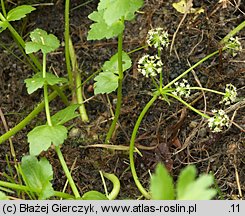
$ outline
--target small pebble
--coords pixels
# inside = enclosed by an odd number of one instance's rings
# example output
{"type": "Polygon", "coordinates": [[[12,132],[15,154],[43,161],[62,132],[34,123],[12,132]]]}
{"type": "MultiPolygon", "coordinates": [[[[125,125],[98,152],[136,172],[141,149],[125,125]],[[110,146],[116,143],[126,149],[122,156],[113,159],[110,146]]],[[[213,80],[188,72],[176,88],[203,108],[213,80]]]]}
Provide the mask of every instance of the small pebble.
{"type": "Polygon", "coordinates": [[[81,132],[79,128],[75,128],[75,127],[71,129],[69,133],[69,137],[72,138],[79,138],[81,133],[81,132]]]}

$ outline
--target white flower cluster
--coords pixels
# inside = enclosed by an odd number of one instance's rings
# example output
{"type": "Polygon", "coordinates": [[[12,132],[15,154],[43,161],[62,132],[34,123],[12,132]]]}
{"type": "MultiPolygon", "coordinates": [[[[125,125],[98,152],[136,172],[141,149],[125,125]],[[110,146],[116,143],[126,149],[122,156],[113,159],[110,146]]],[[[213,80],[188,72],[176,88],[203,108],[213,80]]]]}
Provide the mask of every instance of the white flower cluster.
{"type": "Polygon", "coordinates": [[[162,72],[162,68],[163,64],[161,60],[158,56],[151,56],[147,54],[145,55],[139,59],[138,64],[138,71],[143,74],[143,75],[147,77],[152,76],[156,76],[158,72],[160,74],[162,72]]]}
{"type": "Polygon", "coordinates": [[[226,44],[226,46],[232,55],[233,57],[237,55],[237,53],[241,51],[242,49],[241,43],[238,38],[239,37],[233,38],[235,37],[231,37],[226,44]]]}
{"type": "Polygon", "coordinates": [[[164,48],[162,47],[166,47],[170,44],[169,43],[168,33],[161,28],[159,27],[160,28],[151,29],[148,33],[147,37],[147,41],[146,41],[149,46],[152,47],[152,46],[161,50],[164,48]]]}
{"type": "Polygon", "coordinates": [[[229,125],[229,118],[225,113],[224,111],[220,109],[220,110],[216,111],[218,110],[212,110],[212,111],[214,114],[214,116],[208,119],[208,125],[210,129],[214,132],[221,132],[226,126],[228,129],[229,125]]]}
{"type": "Polygon", "coordinates": [[[226,85],[225,94],[223,98],[221,102],[220,100],[220,103],[225,103],[225,105],[229,105],[234,102],[236,101],[237,94],[236,87],[231,84],[228,84],[226,85]]]}
{"type": "Polygon", "coordinates": [[[174,84],[176,88],[175,89],[172,93],[173,94],[181,98],[188,98],[190,95],[190,85],[186,79],[184,79],[179,83],[180,82],[175,82],[174,84]]]}

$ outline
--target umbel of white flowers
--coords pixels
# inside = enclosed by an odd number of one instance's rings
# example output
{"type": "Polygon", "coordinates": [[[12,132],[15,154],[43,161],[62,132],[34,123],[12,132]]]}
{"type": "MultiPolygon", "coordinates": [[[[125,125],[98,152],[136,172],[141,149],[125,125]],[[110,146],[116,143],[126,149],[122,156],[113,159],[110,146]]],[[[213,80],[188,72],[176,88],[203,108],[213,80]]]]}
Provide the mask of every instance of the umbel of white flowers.
{"type": "Polygon", "coordinates": [[[210,129],[214,132],[221,132],[226,126],[228,129],[229,125],[229,117],[225,114],[224,110],[214,110],[216,109],[212,110],[212,111],[214,115],[214,116],[208,119],[208,125],[210,129]]]}
{"type": "Polygon", "coordinates": [[[224,103],[226,105],[230,105],[230,104],[235,102],[236,100],[237,95],[237,91],[235,86],[231,84],[227,84],[225,90],[225,94],[223,98],[220,102],[220,103],[224,103]]]}
{"type": "Polygon", "coordinates": [[[161,73],[162,72],[162,68],[163,64],[161,60],[157,55],[153,56],[147,54],[145,55],[139,59],[138,64],[138,71],[143,74],[143,75],[147,77],[152,76],[156,76],[156,75],[161,73]]]}
{"type": "Polygon", "coordinates": [[[175,86],[175,90],[171,93],[181,98],[188,98],[190,95],[190,85],[186,79],[184,79],[180,82],[175,82],[174,84],[175,86]]]}
{"type": "Polygon", "coordinates": [[[147,35],[147,39],[146,41],[149,46],[152,47],[152,46],[162,51],[163,47],[167,47],[169,44],[169,40],[167,31],[164,31],[163,28],[158,27],[158,28],[153,29],[149,30],[148,34],[147,35]]]}

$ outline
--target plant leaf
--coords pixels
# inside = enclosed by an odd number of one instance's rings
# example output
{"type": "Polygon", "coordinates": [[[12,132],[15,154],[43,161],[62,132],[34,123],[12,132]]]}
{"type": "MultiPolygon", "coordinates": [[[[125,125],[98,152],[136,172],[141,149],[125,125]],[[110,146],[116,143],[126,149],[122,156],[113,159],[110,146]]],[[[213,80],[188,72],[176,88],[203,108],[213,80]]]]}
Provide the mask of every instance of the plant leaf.
{"type": "Polygon", "coordinates": [[[37,90],[37,89],[42,88],[45,82],[51,86],[57,84],[67,82],[67,79],[63,78],[59,78],[54,75],[55,74],[50,73],[46,73],[46,78],[43,78],[41,72],[40,72],[36,74],[31,78],[25,79],[26,86],[27,88],[28,94],[31,94],[37,90]]]}
{"type": "Polygon", "coordinates": [[[175,198],[174,189],[174,185],[172,177],[169,174],[166,168],[162,164],[158,164],[156,168],[155,174],[152,175],[151,181],[150,188],[152,195],[152,199],[155,200],[172,200],[175,198]]]}
{"type": "Polygon", "coordinates": [[[178,193],[177,199],[180,200],[209,200],[213,198],[216,194],[218,192],[214,189],[210,188],[209,187],[213,184],[214,178],[211,174],[205,174],[201,176],[198,179],[193,182],[188,184],[184,187],[181,189],[181,193],[178,193]]]}
{"type": "Polygon", "coordinates": [[[0,33],[4,31],[8,26],[8,25],[7,21],[0,21],[0,33]]]}
{"type": "Polygon", "coordinates": [[[82,200],[108,200],[108,198],[103,194],[97,191],[92,191],[94,190],[90,191],[89,191],[85,193],[82,197],[82,200]]]}
{"type": "Polygon", "coordinates": [[[110,2],[107,0],[105,2],[105,4],[103,0],[101,1],[101,5],[97,7],[100,8],[106,8],[104,13],[103,17],[107,25],[111,26],[114,23],[118,21],[123,17],[125,18],[125,20],[131,19],[136,11],[143,5],[143,0],[118,0],[110,1],[110,2]]]}
{"type": "Polygon", "coordinates": [[[4,194],[6,193],[4,193],[0,191],[0,200],[8,200],[8,197],[4,194]]]}
{"type": "MultiPolygon", "coordinates": [[[[110,93],[118,88],[118,76],[115,74],[118,74],[118,53],[117,53],[111,57],[110,60],[105,62],[102,68],[103,72],[102,72],[97,76],[96,76],[94,80],[97,81],[94,86],[94,91],[95,95],[98,94],[103,93],[101,94],[108,93],[106,94],[110,93]]],[[[123,70],[124,71],[130,68],[132,64],[132,62],[130,58],[127,53],[123,52],[122,54],[123,70]]]]}
{"type": "Polygon", "coordinates": [[[194,182],[196,177],[196,173],[197,173],[195,166],[191,165],[187,166],[186,166],[181,172],[178,177],[177,185],[176,187],[177,193],[177,197],[183,197],[185,194],[186,190],[190,184],[194,182]]]}
{"type": "Polygon", "coordinates": [[[68,132],[65,126],[61,125],[50,126],[48,125],[41,125],[43,126],[38,126],[28,133],[28,141],[30,144],[30,154],[33,155],[39,155],[42,151],[46,151],[51,145],[52,143],[56,146],[62,144],[67,137],[67,132],[68,132]]]}
{"type": "Polygon", "coordinates": [[[99,40],[105,38],[109,39],[119,35],[124,29],[124,24],[120,21],[118,21],[114,23],[110,26],[108,26],[103,18],[104,11],[103,10],[101,11],[95,11],[88,16],[88,18],[96,22],[90,26],[90,32],[89,30],[87,39],[90,40],[99,40]]]}
{"type": "Polygon", "coordinates": [[[42,78],[42,73],[40,72],[36,74],[31,78],[25,79],[24,81],[26,84],[26,86],[28,94],[31,94],[37,90],[37,89],[42,88],[45,82],[45,80],[46,79],[42,78]]]}
{"type": "Polygon", "coordinates": [[[28,14],[37,9],[29,5],[22,5],[20,6],[19,6],[9,11],[7,15],[7,20],[10,21],[14,21],[19,20],[27,16],[25,15],[28,14]]]}
{"type": "Polygon", "coordinates": [[[97,82],[94,85],[94,93],[95,95],[98,94],[110,93],[114,91],[118,88],[118,76],[113,73],[109,72],[102,72],[97,76],[93,79],[97,82]]]}
{"type": "Polygon", "coordinates": [[[30,33],[31,41],[32,42],[26,42],[25,49],[26,53],[28,54],[39,51],[40,50],[45,54],[49,53],[57,49],[60,45],[60,43],[58,39],[55,35],[51,34],[47,34],[47,32],[41,29],[37,29],[39,28],[36,29],[30,33]]]}
{"type": "Polygon", "coordinates": [[[61,110],[51,117],[51,122],[52,120],[53,125],[61,125],[69,121],[78,116],[80,115],[74,111],[76,111],[76,109],[81,105],[79,104],[75,104],[71,105],[67,107],[66,108],[61,110]]]}
{"type": "MultiPolygon", "coordinates": [[[[109,72],[113,73],[118,74],[118,53],[117,53],[111,57],[110,60],[105,62],[102,68],[104,72],[109,72]]],[[[127,53],[123,52],[122,54],[123,70],[124,71],[128,69],[132,66],[132,62],[130,58],[127,53]]]]}
{"type": "Polygon", "coordinates": [[[52,167],[49,162],[46,158],[41,158],[39,162],[35,156],[28,155],[30,156],[25,156],[22,158],[21,165],[20,164],[22,176],[26,185],[31,189],[37,193],[39,199],[46,199],[54,195],[54,191],[52,187],[52,185],[50,181],[53,180],[53,172],[52,167]]]}

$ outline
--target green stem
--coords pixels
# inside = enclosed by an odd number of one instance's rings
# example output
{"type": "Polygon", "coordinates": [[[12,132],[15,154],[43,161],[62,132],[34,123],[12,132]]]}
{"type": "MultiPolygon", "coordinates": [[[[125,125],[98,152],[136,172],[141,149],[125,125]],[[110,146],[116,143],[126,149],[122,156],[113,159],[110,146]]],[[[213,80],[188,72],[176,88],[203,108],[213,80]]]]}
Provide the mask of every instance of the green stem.
{"type": "MultiPolygon", "coordinates": [[[[48,92],[48,86],[46,81],[43,86],[44,92],[44,97],[45,107],[47,122],[49,126],[52,126],[50,111],[49,107],[48,92]]],[[[46,78],[46,55],[47,54],[43,53],[43,78],[46,78]]]]}
{"type": "Polygon", "coordinates": [[[130,164],[131,172],[134,179],[135,183],[139,190],[145,198],[150,199],[151,199],[151,195],[146,191],[140,182],[137,175],[135,166],[134,161],[134,156],[135,140],[138,130],[139,127],[145,115],[149,109],[156,100],[160,94],[158,91],[146,105],[140,114],[135,125],[131,136],[130,145],[130,153],[129,151],[130,164]]]}
{"type": "Polygon", "coordinates": [[[232,37],[237,33],[244,28],[245,28],[245,20],[241,23],[235,28],[228,33],[220,42],[220,44],[224,44],[225,43],[232,37]]]}
{"type": "Polygon", "coordinates": [[[126,53],[129,55],[140,50],[144,49],[148,47],[148,45],[144,45],[146,46],[142,46],[128,52],[126,53]]]}
{"type": "Polygon", "coordinates": [[[113,188],[111,192],[107,196],[109,200],[115,200],[118,195],[120,191],[120,182],[118,178],[113,174],[102,172],[103,176],[104,176],[113,183],[113,188]]]}
{"type": "Polygon", "coordinates": [[[219,50],[216,51],[208,55],[195,64],[180,75],[176,78],[170,82],[165,86],[164,87],[163,89],[166,89],[172,85],[187,74],[188,73],[198,66],[205,61],[215,55],[219,53],[219,50]]]}
{"type": "MultiPolygon", "coordinates": [[[[0,186],[13,189],[16,190],[24,191],[35,192],[33,193],[37,192],[36,189],[29,188],[28,186],[21,185],[13,183],[6,182],[2,181],[0,181],[0,186]]],[[[54,196],[59,197],[66,199],[74,199],[74,196],[73,196],[69,194],[57,191],[54,191],[54,196]]]]}
{"type": "Polygon", "coordinates": [[[84,85],[95,76],[101,72],[103,70],[101,68],[99,69],[92,74],[87,78],[85,79],[81,85],[82,87],[84,85]]]}
{"type": "Polygon", "coordinates": [[[224,92],[221,92],[214,90],[206,88],[198,87],[188,87],[190,88],[186,88],[184,89],[197,90],[201,90],[214,93],[222,95],[226,95],[225,94],[224,92]]]}
{"type": "Polygon", "coordinates": [[[72,74],[70,58],[69,49],[69,40],[70,36],[69,29],[69,14],[70,4],[70,0],[66,0],[65,3],[65,57],[66,65],[68,76],[70,87],[73,93],[74,89],[73,76],[72,74]]]}
{"type": "Polygon", "coordinates": [[[83,122],[89,122],[89,120],[86,110],[83,100],[82,92],[81,81],[81,77],[79,71],[77,71],[75,81],[76,79],[76,89],[77,101],[79,105],[80,103],[79,109],[79,113],[80,111],[81,118],[83,122]]]}
{"type": "Polygon", "coordinates": [[[88,4],[93,1],[95,0],[89,0],[71,9],[71,11],[75,10],[88,4]]]}
{"type": "MultiPolygon", "coordinates": [[[[122,56],[123,38],[123,33],[120,33],[118,37],[118,71],[119,75],[118,82],[117,96],[117,100],[116,109],[113,121],[107,134],[106,138],[105,143],[109,143],[110,140],[112,136],[116,126],[119,116],[121,108],[122,100],[122,91],[123,73],[123,69],[122,64],[123,66],[122,60],[122,56]]],[[[122,19],[122,22],[124,22],[124,19],[122,19]]]]}
{"type": "Polygon", "coordinates": [[[76,186],[69,170],[63,156],[61,151],[60,148],[61,147],[56,146],[55,149],[58,156],[60,162],[67,178],[73,192],[75,196],[75,198],[80,198],[80,195],[76,186]]]}
{"type": "Polygon", "coordinates": [[[156,81],[155,80],[155,79],[152,75],[151,77],[152,81],[158,91],[159,89],[159,87],[156,81]]]}
{"type": "MultiPolygon", "coordinates": [[[[59,146],[56,146],[55,149],[63,169],[70,185],[76,198],[79,198],[80,196],[80,195],[73,180],[69,170],[67,166],[61,151],[59,146]]],[[[49,107],[48,96],[48,87],[46,82],[43,87],[44,89],[44,98],[45,106],[47,121],[49,126],[52,126],[52,124],[49,107]]],[[[47,54],[43,53],[43,78],[46,78],[46,55],[47,54]]]]}
{"type": "MultiPolygon", "coordinates": [[[[42,111],[45,106],[45,102],[43,100],[33,111],[18,124],[14,127],[12,128],[7,132],[1,136],[0,137],[0,144],[7,140],[21,130],[33,119],[42,111]]],[[[49,95],[48,100],[51,101],[55,98],[56,98],[58,94],[57,94],[56,90],[49,95]]]]}
{"type": "Polygon", "coordinates": [[[1,5],[3,14],[6,18],[7,15],[5,7],[4,0],[1,0],[1,5]]]}
{"type": "Polygon", "coordinates": [[[73,46],[71,38],[69,36],[69,54],[71,62],[73,72],[73,76],[75,76],[75,90],[74,88],[76,95],[76,100],[80,105],[79,110],[81,118],[83,122],[89,122],[89,119],[86,110],[84,102],[83,104],[82,87],[84,85],[81,85],[81,77],[80,72],[78,67],[77,58],[75,53],[74,46],[73,46]]]}
{"type": "Polygon", "coordinates": [[[190,109],[203,117],[208,119],[211,118],[207,115],[203,113],[196,109],[186,102],[177,96],[170,93],[165,93],[165,94],[170,96],[176,99],[182,103],[190,109]]]}

